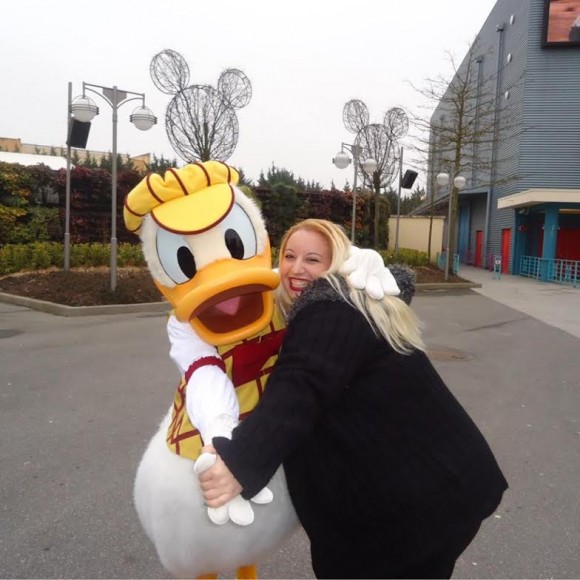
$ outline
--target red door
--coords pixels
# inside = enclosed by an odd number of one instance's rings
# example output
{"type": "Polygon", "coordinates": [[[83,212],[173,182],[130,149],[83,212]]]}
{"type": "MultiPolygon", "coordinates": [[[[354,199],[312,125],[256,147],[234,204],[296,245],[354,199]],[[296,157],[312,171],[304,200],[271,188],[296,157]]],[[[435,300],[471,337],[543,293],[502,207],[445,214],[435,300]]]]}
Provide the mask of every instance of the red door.
{"type": "Polygon", "coordinates": [[[482,268],[482,259],[483,237],[483,230],[476,230],[476,237],[475,260],[475,267],[482,268]]]}
{"type": "Polygon", "coordinates": [[[580,229],[561,229],[558,231],[556,256],[557,259],[564,259],[578,261],[580,260],[580,229]]]}
{"type": "Polygon", "coordinates": [[[502,232],[501,256],[502,258],[502,273],[508,273],[509,269],[510,252],[511,240],[511,229],[503,229],[502,232]]]}

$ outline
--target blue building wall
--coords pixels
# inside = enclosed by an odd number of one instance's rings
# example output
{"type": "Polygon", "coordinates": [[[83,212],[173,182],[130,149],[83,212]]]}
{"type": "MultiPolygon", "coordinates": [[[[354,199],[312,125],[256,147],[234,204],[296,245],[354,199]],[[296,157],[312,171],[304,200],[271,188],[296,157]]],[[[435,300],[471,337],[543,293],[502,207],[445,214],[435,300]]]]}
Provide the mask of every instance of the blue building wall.
{"type": "MultiPolygon", "coordinates": [[[[468,186],[460,196],[460,212],[469,212],[469,235],[464,234],[465,220],[459,224],[458,239],[468,237],[470,251],[474,252],[476,231],[483,229],[487,235],[483,252],[486,256],[501,253],[502,230],[511,229],[510,271],[514,269],[514,258],[531,248],[538,248],[537,236],[545,221],[546,211],[554,218],[553,210],[533,206],[525,215],[512,208],[501,210],[497,208],[498,199],[533,188],[580,188],[580,47],[556,48],[542,48],[542,36],[545,0],[498,0],[479,32],[477,48],[480,52],[481,75],[496,86],[486,88],[495,92],[497,107],[495,143],[491,148],[481,147],[478,155],[493,162],[490,172],[473,172],[468,186]]],[[[443,104],[434,112],[434,117],[443,113],[443,104]]]]}

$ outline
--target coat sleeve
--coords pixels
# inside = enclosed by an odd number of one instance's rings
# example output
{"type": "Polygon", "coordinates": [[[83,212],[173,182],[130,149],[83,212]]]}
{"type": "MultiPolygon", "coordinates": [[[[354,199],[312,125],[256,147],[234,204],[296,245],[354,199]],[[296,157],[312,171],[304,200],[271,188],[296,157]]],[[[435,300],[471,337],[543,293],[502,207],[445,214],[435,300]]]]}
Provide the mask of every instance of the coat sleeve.
{"type": "Polygon", "coordinates": [[[263,397],[254,411],[234,431],[232,439],[214,438],[213,442],[218,452],[243,488],[242,497],[250,498],[266,485],[285,458],[308,439],[323,412],[327,412],[344,392],[356,373],[360,372],[377,340],[369,324],[357,310],[343,301],[321,301],[303,308],[291,322],[275,367],[269,378],[263,397]]]}

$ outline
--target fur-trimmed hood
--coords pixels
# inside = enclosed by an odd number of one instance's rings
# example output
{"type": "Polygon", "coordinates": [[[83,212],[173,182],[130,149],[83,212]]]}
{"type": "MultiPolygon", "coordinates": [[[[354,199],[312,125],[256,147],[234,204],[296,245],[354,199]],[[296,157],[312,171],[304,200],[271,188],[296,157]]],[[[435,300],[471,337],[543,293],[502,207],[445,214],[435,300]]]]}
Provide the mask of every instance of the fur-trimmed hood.
{"type": "MultiPolygon", "coordinates": [[[[305,307],[313,303],[324,300],[337,301],[343,300],[339,293],[333,288],[329,281],[323,278],[319,278],[310,284],[293,304],[288,315],[288,323],[305,307]]],[[[398,298],[402,299],[409,306],[415,293],[415,274],[413,270],[406,265],[395,264],[388,267],[395,278],[401,292],[398,298]]],[[[344,277],[338,275],[337,278],[345,295],[348,295],[351,289],[344,277]]]]}
{"type": "Polygon", "coordinates": [[[399,296],[407,305],[410,305],[416,290],[415,286],[416,276],[414,271],[408,266],[400,264],[393,264],[388,266],[389,269],[394,277],[401,292],[399,296]]]}

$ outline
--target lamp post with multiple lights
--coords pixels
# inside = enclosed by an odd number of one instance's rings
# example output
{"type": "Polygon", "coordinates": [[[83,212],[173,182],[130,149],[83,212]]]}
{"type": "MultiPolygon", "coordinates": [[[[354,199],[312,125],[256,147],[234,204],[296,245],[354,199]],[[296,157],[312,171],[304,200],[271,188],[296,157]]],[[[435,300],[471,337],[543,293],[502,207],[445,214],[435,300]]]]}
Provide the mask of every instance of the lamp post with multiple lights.
{"type": "Polygon", "coordinates": [[[458,192],[465,187],[466,183],[465,177],[456,174],[451,185],[450,182],[450,173],[439,173],[436,177],[437,184],[442,187],[449,184],[448,213],[447,236],[445,264],[445,275],[444,277],[447,282],[449,274],[451,236],[452,224],[451,224],[453,200],[453,192],[455,188],[458,192]]]}
{"type": "MultiPolygon", "coordinates": [[[[99,109],[91,98],[86,95],[87,90],[96,94],[105,100],[112,108],[112,169],[111,173],[112,189],[111,258],[111,291],[115,291],[117,280],[117,233],[116,229],[117,207],[117,137],[118,109],[126,103],[135,100],[141,100],[141,106],[135,109],[130,116],[130,121],[140,130],[145,131],[156,125],[157,119],[145,105],[145,94],[118,89],[117,86],[107,87],[83,82],[83,94],[71,101],[71,91],[69,82],[69,123],[71,114],[80,122],[89,122],[99,113],[99,109]]],[[[70,161],[70,145],[67,150],[67,190],[65,228],[65,270],[69,265],[67,261],[70,254],[70,161]]]]}
{"type": "MultiPolygon", "coordinates": [[[[351,242],[355,244],[356,203],[357,187],[357,176],[360,164],[360,156],[362,152],[362,147],[357,145],[352,144],[342,143],[340,152],[336,154],[332,161],[337,168],[344,169],[353,161],[354,168],[352,213],[351,242]],[[345,149],[352,154],[352,160],[346,152],[345,154],[345,149]]],[[[377,169],[378,164],[376,160],[368,158],[362,162],[362,168],[365,173],[372,175],[377,169]]]]}

